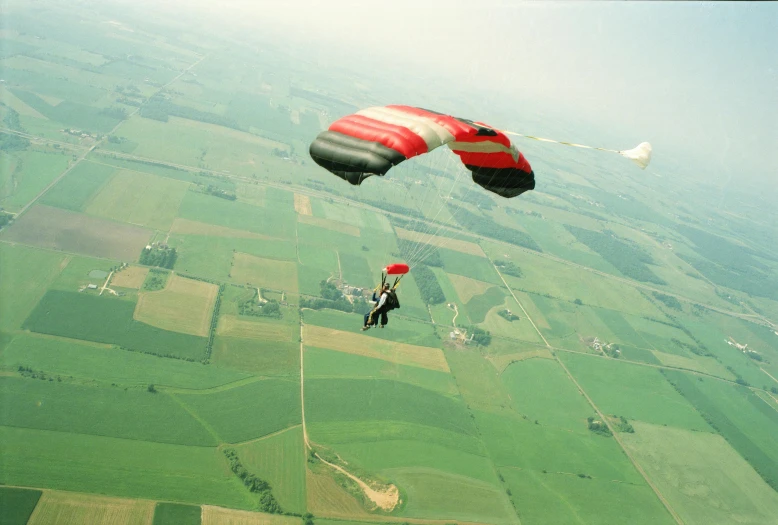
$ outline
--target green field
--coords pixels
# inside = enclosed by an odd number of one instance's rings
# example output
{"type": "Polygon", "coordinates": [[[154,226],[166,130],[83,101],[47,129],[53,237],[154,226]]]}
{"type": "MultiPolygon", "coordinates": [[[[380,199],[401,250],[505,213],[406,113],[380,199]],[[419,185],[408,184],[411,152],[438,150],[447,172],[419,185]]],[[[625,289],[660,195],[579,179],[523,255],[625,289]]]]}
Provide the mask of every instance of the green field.
{"type": "Polygon", "coordinates": [[[512,364],[502,373],[501,378],[511,396],[517,411],[533,421],[538,421],[543,425],[562,428],[580,433],[586,432],[586,418],[594,413],[592,408],[556,361],[544,359],[530,359],[512,364]]]}
{"type": "Polygon", "coordinates": [[[42,492],[38,490],[33,490],[17,488],[0,487],[0,522],[4,525],[26,525],[41,496],[42,492]]]}
{"type": "Polygon", "coordinates": [[[0,180],[0,206],[9,211],[18,211],[31,201],[68,166],[69,157],[62,153],[52,153],[31,150],[22,153],[11,155],[4,152],[0,155],[0,165],[4,166],[0,180]],[[6,172],[6,167],[11,168],[6,172]]]}
{"type": "Polygon", "coordinates": [[[81,492],[103,493],[115,496],[218,505],[247,509],[253,508],[254,502],[245,489],[230,472],[223,454],[215,448],[196,446],[184,446],[72,433],[1,426],[0,433],[4,447],[4,467],[0,472],[0,481],[4,484],[40,487],[81,492]],[[122,471],[121,483],[116,482],[116,471],[122,471]]]}
{"type": "Polygon", "coordinates": [[[305,452],[303,442],[302,427],[295,427],[276,434],[238,446],[236,449],[242,462],[246,468],[271,484],[273,494],[285,512],[305,513],[306,505],[305,452]]]}
{"type": "Polygon", "coordinates": [[[75,292],[53,290],[47,292],[24,323],[23,327],[35,332],[116,345],[136,351],[193,360],[201,359],[204,355],[206,339],[201,337],[162,330],[134,320],[133,315],[135,306],[132,302],[75,292]]]}
{"type": "Polygon", "coordinates": [[[312,347],[305,347],[305,374],[307,378],[343,378],[366,379],[389,379],[411,384],[448,395],[456,395],[458,391],[453,377],[448,373],[412,366],[408,366],[368,357],[312,347]]]}
{"type": "Polygon", "coordinates": [[[211,361],[215,366],[241,371],[262,376],[290,376],[299,377],[300,344],[296,342],[260,340],[248,338],[221,336],[217,335],[214,340],[214,347],[212,352],[211,361]]]}
{"type": "Polygon", "coordinates": [[[116,170],[112,167],[94,162],[85,161],[80,163],[43,196],[40,202],[46,205],[76,211],[83,211],[93,196],[99,192],[102,188],[112,177],[116,170]]]}
{"type": "Polygon", "coordinates": [[[299,382],[277,379],[264,379],[206,394],[175,394],[175,398],[189,409],[223,441],[230,443],[237,443],[260,437],[301,423],[299,382]]]}
{"type": "Polygon", "coordinates": [[[475,434],[475,428],[462,403],[456,400],[422,388],[397,381],[385,380],[343,379],[305,379],[306,402],[306,421],[316,422],[337,421],[344,422],[366,420],[389,421],[395,420],[427,425],[465,434],[475,434]]]}
{"type": "Polygon", "coordinates": [[[533,471],[505,469],[501,471],[512,493],[512,497],[523,524],[528,525],[551,523],[591,523],[595,524],[622,523],[653,525],[676,523],[665,509],[648,486],[627,484],[609,480],[585,479],[572,474],[545,473],[533,471]]]}
{"type": "Polygon", "coordinates": [[[402,516],[418,518],[437,518],[453,520],[476,521],[482,520],[497,524],[517,523],[515,514],[503,491],[490,484],[474,481],[470,478],[447,474],[421,468],[408,468],[388,470],[394,481],[404,488],[409,495],[407,505],[401,512],[402,516]]]}
{"type": "Polygon", "coordinates": [[[247,378],[250,374],[173,359],[160,359],[156,356],[65,339],[29,334],[19,334],[0,355],[0,366],[7,370],[15,370],[22,366],[51,375],[72,378],[77,381],[95,381],[106,384],[114,383],[123,386],[146,386],[151,383],[159,387],[171,387],[191,389],[207,389],[247,378]]]}
{"type": "Polygon", "coordinates": [[[3,277],[0,281],[0,294],[4,298],[0,303],[0,331],[10,331],[18,329],[43,295],[49,284],[54,281],[67,263],[68,259],[64,255],[37,249],[20,246],[13,246],[2,243],[0,247],[0,273],[3,277]]]}
{"type": "Polygon", "coordinates": [[[73,384],[46,374],[46,379],[34,378],[0,377],[0,389],[5,403],[14,408],[0,413],[0,425],[23,428],[47,430],[168,443],[203,446],[215,445],[214,439],[199,422],[173,399],[162,393],[155,394],[139,388],[128,390],[112,386],[98,387],[73,384]]]}
{"type": "Polygon", "coordinates": [[[657,369],[610,360],[559,351],[558,356],[598,407],[605,413],[625,417],[629,420],[636,419],[644,422],[700,431],[712,430],[692,404],[678,394],[657,369]]]}
{"type": "Polygon", "coordinates": [[[494,464],[502,471],[511,469],[572,475],[583,475],[602,480],[616,480],[630,484],[642,484],[642,479],[614,439],[587,431],[585,425],[580,433],[542,425],[513,414],[496,414],[476,411],[476,423],[494,464]]]}
{"type": "Polygon", "coordinates": [[[157,503],[154,510],[153,525],[199,525],[201,522],[201,509],[199,506],[168,503],[157,503]]]}
{"type": "Polygon", "coordinates": [[[86,213],[114,220],[165,231],[170,228],[189,185],[185,183],[149,174],[121,170],[114,175],[107,184],[102,187],[85,208],[86,213]]]}
{"type": "Polygon", "coordinates": [[[731,523],[771,523],[778,514],[778,494],[768,486],[742,457],[719,435],[639,423],[635,424],[635,433],[622,436],[630,451],[685,523],[694,524],[731,523]]]}
{"type": "Polygon", "coordinates": [[[664,373],[677,389],[706,419],[709,423],[764,479],[774,490],[778,485],[778,450],[775,446],[775,434],[778,429],[778,411],[749,389],[738,385],[701,377],[696,380],[685,374],[673,370],[664,373]]]}

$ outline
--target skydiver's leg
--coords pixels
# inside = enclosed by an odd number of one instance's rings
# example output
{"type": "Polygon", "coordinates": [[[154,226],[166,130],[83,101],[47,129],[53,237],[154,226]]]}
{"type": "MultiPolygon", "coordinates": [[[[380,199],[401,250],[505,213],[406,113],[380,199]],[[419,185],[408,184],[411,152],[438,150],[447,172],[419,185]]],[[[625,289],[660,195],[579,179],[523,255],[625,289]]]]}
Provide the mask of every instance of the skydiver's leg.
{"type": "Polygon", "coordinates": [[[363,331],[368,329],[373,325],[375,324],[375,319],[374,321],[373,316],[372,311],[365,314],[364,319],[364,323],[362,329],[363,331]]]}
{"type": "Polygon", "coordinates": [[[383,328],[388,322],[388,316],[386,312],[382,312],[381,315],[381,322],[380,327],[383,328]]]}

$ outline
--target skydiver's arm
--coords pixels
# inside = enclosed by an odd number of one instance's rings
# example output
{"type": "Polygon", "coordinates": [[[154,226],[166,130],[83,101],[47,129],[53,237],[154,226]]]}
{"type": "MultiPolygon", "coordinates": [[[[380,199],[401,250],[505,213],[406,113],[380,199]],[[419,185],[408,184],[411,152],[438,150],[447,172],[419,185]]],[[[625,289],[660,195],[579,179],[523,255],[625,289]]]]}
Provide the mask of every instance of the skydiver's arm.
{"type": "Polygon", "coordinates": [[[387,297],[388,294],[384,293],[383,292],[378,303],[376,306],[376,309],[378,309],[382,307],[386,303],[387,297]]]}

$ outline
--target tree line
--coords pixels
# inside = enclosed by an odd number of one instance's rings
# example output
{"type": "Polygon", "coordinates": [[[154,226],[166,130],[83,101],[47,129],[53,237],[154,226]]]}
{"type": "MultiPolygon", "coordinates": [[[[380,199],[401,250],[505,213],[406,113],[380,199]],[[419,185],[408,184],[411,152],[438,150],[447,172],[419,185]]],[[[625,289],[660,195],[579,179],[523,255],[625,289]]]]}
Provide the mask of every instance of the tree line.
{"type": "Polygon", "coordinates": [[[431,305],[440,304],[446,301],[444,293],[434,273],[429,267],[424,264],[419,264],[413,268],[410,272],[413,276],[422,297],[426,304],[431,305]]]}

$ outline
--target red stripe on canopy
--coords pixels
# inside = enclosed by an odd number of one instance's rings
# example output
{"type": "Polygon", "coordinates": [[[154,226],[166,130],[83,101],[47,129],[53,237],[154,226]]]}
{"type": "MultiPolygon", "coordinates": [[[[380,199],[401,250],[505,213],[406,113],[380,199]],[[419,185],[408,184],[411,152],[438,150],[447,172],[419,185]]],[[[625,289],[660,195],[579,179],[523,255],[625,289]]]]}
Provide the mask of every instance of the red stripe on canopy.
{"type": "Polygon", "coordinates": [[[383,145],[396,150],[408,158],[428,152],[428,147],[423,138],[406,127],[387,123],[379,120],[359,115],[349,115],[338,120],[330,126],[329,130],[349,134],[361,139],[379,142],[383,145]],[[347,129],[351,131],[343,131],[347,129]]]}

